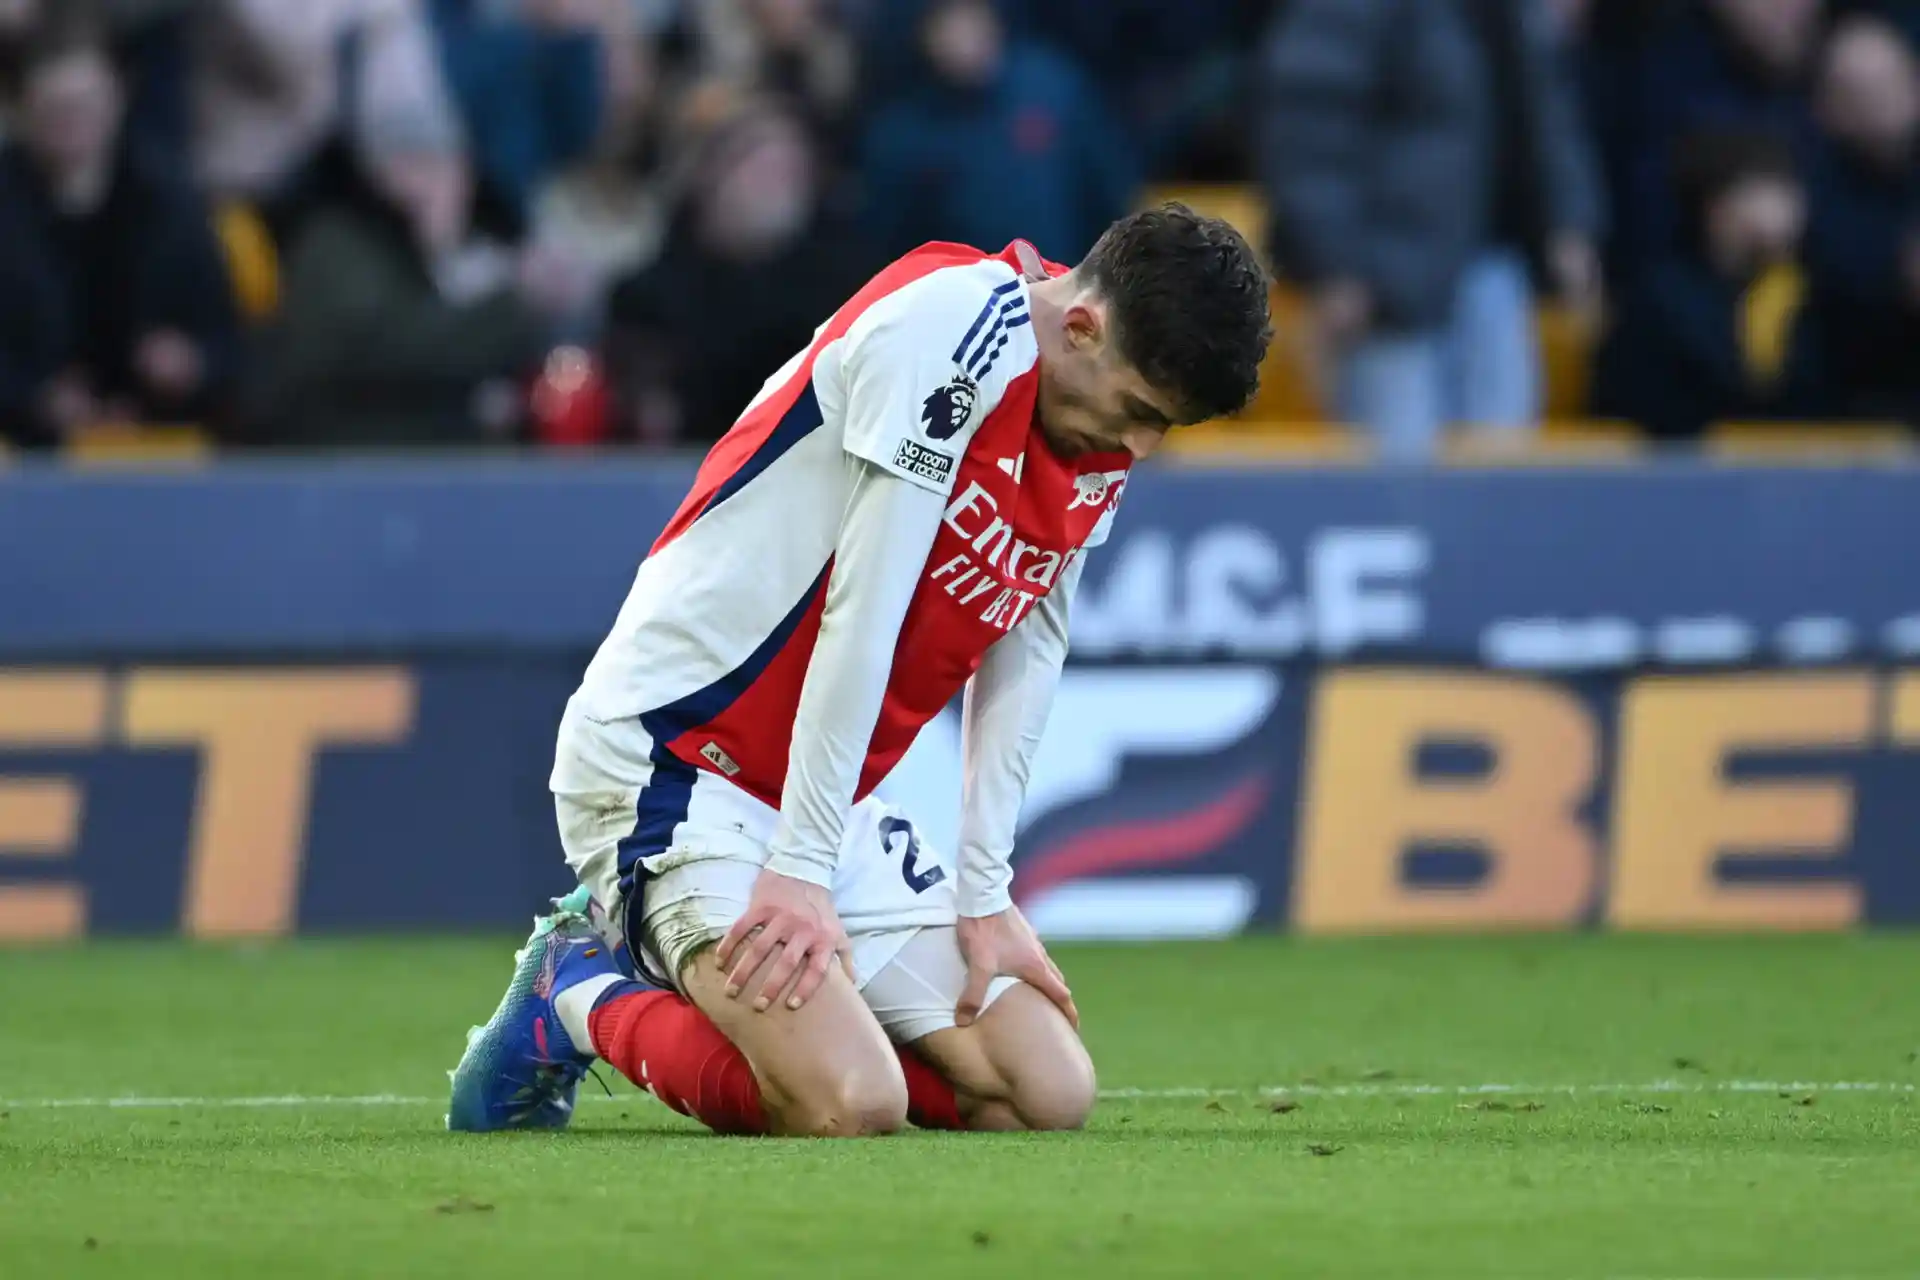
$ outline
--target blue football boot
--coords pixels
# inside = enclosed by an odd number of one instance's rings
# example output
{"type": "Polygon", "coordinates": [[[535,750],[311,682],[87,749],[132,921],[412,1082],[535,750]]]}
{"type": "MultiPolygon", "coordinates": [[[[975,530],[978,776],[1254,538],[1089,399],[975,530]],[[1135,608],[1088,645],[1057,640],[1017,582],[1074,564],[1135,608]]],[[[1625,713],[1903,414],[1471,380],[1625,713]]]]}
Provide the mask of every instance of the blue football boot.
{"type": "Polygon", "coordinates": [[[566,1127],[572,1116],[578,1087],[596,1058],[589,1046],[574,1046],[556,1013],[553,998],[580,982],[603,974],[632,978],[631,965],[625,965],[592,924],[590,895],[584,886],[555,902],[555,913],[537,919],[533,933],[516,957],[517,967],[508,990],[486,1026],[471,1029],[459,1067],[448,1073],[452,1084],[447,1126],[454,1131],[481,1132],[509,1129],[556,1129],[566,1127]]]}

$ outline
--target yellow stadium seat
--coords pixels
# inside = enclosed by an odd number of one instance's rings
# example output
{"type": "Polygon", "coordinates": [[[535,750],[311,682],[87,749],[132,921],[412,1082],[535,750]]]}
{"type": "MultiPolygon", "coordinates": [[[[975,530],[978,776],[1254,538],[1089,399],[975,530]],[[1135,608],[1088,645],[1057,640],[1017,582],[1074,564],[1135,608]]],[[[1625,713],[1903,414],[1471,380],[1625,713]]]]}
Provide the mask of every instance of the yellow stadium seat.
{"type": "Polygon", "coordinates": [[[1743,463],[1777,463],[1785,465],[1832,464],[1844,465],[1873,461],[1904,461],[1920,456],[1911,433],[1900,424],[1851,422],[1724,422],[1712,426],[1704,443],[1704,453],[1713,460],[1743,463]]]}
{"type": "Polygon", "coordinates": [[[1597,334],[1593,318],[1574,309],[1547,302],[1536,312],[1536,334],[1540,352],[1543,398],[1546,416],[1550,419],[1577,420],[1585,413],[1589,400],[1593,362],[1597,343],[1597,334]]]}
{"type": "Polygon", "coordinates": [[[1577,415],[1565,416],[1549,415],[1542,424],[1542,434],[1557,437],[1604,438],[1617,441],[1645,442],[1644,432],[1638,424],[1624,419],[1596,418],[1577,415]]]}
{"type": "Polygon", "coordinates": [[[1445,463],[1468,466],[1601,465],[1642,460],[1648,450],[1641,432],[1630,423],[1601,420],[1549,420],[1539,433],[1507,439],[1492,433],[1459,430],[1449,434],[1441,456],[1445,463]]]}
{"type": "Polygon", "coordinates": [[[1250,419],[1273,421],[1316,421],[1328,416],[1322,391],[1324,377],[1305,298],[1297,289],[1278,283],[1272,291],[1272,307],[1275,335],[1262,368],[1260,388],[1246,415],[1250,419]]]}
{"type": "Polygon", "coordinates": [[[190,425],[151,426],[128,423],[95,425],[66,441],[62,457],[76,466],[129,466],[195,464],[209,459],[213,452],[212,440],[204,430],[190,425]]]}
{"type": "Polygon", "coordinates": [[[236,304],[245,320],[257,324],[271,319],[279,311],[281,290],[279,255],[270,232],[257,210],[242,202],[226,202],[215,211],[215,228],[224,252],[236,304]]]}
{"type": "Polygon", "coordinates": [[[1566,418],[1550,417],[1542,424],[1541,435],[1544,440],[1576,449],[1586,448],[1597,453],[1644,454],[1649,446],[1646,436],[1638,424],[1625,420],[1572,417],[1566,418]]]}

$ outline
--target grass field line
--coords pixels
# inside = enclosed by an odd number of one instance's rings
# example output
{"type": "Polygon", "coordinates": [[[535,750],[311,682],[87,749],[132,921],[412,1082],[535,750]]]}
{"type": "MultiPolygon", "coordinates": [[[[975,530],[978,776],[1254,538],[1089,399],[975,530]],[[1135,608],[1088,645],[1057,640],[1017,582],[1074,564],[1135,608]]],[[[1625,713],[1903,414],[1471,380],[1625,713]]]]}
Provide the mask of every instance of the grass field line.
{"type": "MultiPolygon", "coordinates": [[[[1469,1097],[1495,1095],[1550,1096],[1758,1093],[1870,1093],[1913,1094],[1919,1086],[1909,1082],[1884,1081],[1708,1080],[1660,1079],[1640,1082],[1578,1083],[1547,1085],[1510,1083],[1442,1084],[1379,1081],[1353,1084],[1304,1084],[1241,1088],[1121,1088],[1101,1090],[1101,1098],[1112,1101],[1274,1097],[1377,1098],[1469,1097]]],[[[446,1102],[444,1096],[381,1093],[352,1095],[298,1094],[243,1096],[122,1096],[0,1099],[0,1109],[39,1110],[76,1109],[281,1109],[427,1106],[446,1102]]],[[[600,1094],[582,1094],[583,1101],[629,1101],[641,1094],[622,1094],[610,1099],[600,1094]]]]}

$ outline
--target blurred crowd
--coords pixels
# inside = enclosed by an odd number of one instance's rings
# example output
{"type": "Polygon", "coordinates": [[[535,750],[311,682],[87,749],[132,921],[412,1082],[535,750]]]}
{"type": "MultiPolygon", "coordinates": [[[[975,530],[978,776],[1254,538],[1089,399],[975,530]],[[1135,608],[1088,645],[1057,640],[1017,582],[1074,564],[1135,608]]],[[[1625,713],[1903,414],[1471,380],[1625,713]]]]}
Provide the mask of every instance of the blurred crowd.
{"type": "Polygon", "coordinates": [[[1533,317],[1544,293],[1598,334],[1586,415],[1633,422],[1657,438],[1694,438],[1712,424],[1788,419],[1920,422],[1920,365],[1909,355],[1920,332],[1919,80],[1914,53],[1920,5],[1891,0],[1287,0],[1266,41],[1259,69],[1260,170],[1273,202],[1274,257],[1281,273],[1304,288],[1336,411],[1373,431],[1387,457],[1428,457],[1450,423],[1492,433],[1529,432],[1541,418],[1541,366],[1533,317]]]}
{"type": "Polygon", "coordinates": [[[1332,412],[1373,432],[1388,456],[1426,457],[1449,425],[1525,433],[1543,414],[1534,315],[1544,299],[1588,318],[1599,337],[1589,413],[1683,438],[1716,421],[1789,417],[1920,422],[1920,165],[1920,0],[0,0],[0,439],[43,446],[129,423],[196,425],[224,443],[320,448],[511,442],[698,444],[718,437],[761,383],[864,278],[895,254],[931,238],[997,247],[1018,236],[1069,263],[1152,185],[1243,182],[1258,187],[1275,275],[1298,298],[1332,412]]]}

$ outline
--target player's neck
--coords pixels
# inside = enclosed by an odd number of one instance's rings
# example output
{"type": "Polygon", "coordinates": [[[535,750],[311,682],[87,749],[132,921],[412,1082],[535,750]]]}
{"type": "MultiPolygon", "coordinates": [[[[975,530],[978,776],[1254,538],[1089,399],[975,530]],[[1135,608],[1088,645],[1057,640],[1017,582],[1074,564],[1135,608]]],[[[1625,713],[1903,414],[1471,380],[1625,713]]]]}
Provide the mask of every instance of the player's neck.
{"type": "Polygon", "coordinates": [[[1036,281],[1029,285],[1029,306],[1040,357],[1043,361],[1054,355],[1061,331],[1064,313],[1079,300],[1084,290],[1075,273],[1070,271],[1064,275],[1036,281]]]}

